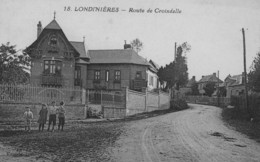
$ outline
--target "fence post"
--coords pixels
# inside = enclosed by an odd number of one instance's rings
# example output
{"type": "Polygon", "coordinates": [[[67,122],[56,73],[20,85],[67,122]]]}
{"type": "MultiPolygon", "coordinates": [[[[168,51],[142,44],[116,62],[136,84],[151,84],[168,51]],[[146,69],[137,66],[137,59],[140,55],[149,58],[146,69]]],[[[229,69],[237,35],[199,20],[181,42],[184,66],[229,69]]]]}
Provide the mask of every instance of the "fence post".
{"type": "Polygon", "coordinates": [[[128,110],[128,88],[126,85],[124,94],[125,98],[124,97],[125,104],[125,116],[127,116],[128,110]]]}
{"type": "Polygon", "coordinates": [[[85,88],[82,88],[82,104],[86,104],[86,92],[85,88]]]}
{"type": "Polygon", "coordinates": [[[160,89],[158,92],[158,109],[160,109],[160,89]]]}
{"type": "Polygon", "coordinates": [[[145,111],[148,112],[148,108],[147,106],[148,100],[147,102],[148,98],[148,95],[147,88],[145,88],[145,111]]]}
{"type": "Polygon", "coordinates": [[[100,94],[101,94],[100,101],[101,99],[100,103],[102,108],[102,88],[100,94]]]}

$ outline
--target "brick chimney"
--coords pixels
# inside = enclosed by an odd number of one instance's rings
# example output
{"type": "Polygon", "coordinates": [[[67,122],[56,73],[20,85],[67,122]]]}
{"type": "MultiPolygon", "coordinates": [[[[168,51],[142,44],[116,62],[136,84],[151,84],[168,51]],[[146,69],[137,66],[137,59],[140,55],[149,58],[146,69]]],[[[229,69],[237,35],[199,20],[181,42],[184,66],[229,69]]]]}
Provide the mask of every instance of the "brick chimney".
{"type": "Polygon", "coordinates": [[[125,39],[124,49],[131,49],[132,48],[131,45],[126,43],[126,41],[125,39]]]}
{"type": "Polygon", "coordinates": [[[42,30],[42,25],[40,20],[39,23],[37,25],[37,38],[38,38],[42,30]]]}
{"type": "Polygon", "coordinates": [[[216,77],[216,73],[213,73],[213,76],[216,77]]]}

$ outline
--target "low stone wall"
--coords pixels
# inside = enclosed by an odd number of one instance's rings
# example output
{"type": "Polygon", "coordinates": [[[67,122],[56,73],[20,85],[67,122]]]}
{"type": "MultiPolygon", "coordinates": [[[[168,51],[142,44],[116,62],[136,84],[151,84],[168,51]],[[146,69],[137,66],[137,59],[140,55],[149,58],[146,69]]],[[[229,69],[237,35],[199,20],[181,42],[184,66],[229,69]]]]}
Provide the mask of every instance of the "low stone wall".
{"type": "MultiPolygon", "coordinates": [[[[33,121],[37,121],[39,117],[39,112],[42,106],[39,104],[33,104],[15,103],[17,104],[11,103],[0,103],[0,121],[22,121],[24,120],[24,116],[23,115],[26,110],[25,108],[26,106],[30,107],[31,110],[34,116],[34,117],[33,121]]],[[[66,115],[66,120],[69,120],[74,119],[72,120],[80,119],[84,119],[86,114],[86,110],[85,105],[65,105],[65,110],[66,112],[65,117],[66,115]]]]}
{"type": "Polygon", "coordinates": [[[103,108],[104,118],[124,118],[126,115],[126,109],[124,108],[112,107],[108,107],[104,106],[103,108]]]}

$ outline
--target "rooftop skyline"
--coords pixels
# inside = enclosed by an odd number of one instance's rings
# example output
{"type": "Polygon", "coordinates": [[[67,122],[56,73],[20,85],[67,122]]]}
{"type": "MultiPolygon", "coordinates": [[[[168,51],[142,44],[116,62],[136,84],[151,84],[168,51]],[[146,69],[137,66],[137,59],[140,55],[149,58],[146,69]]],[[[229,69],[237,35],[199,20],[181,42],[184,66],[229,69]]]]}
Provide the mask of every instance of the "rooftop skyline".
{"type": "Polygon", "coordinates": [[[228,74],[235,75],[243,73],[243,46],[241,29],[245,28],[247,55],[247,69],[248,71],[257,52],[260,51],[260,16],[260,1],[254,0],[245,2],[241,0],[232,1],[230,0],[222,0],[215,2],[210,0],[188,1],[171,1],[165,0],[158,2],[154,0],[129,1],[109,0],[79,0],[75,1],[71,0],[63,1],[58,0],[54,2],[50,0],[44,1],[40,1],[26,0],[22,2],[17,0],[3,0],[0,10],[0,43],[10,42],[17,45],[17,49],[23,49],[29,46],[37,38],[37,25],[40,20],[44,29],[54,18],[54,11],[56,11],[55,19],[58,23],[67,37],[69,41],[83,41],[84,36],[86,48],[92,50],[101,49],[123,49],[125,39],[129,44],[133,39],[138,38],[144,43],[144,49],[138,54],[143,57],[154,61],[162,67],[174,60],[174,45],[176,41],[179,45],[187,41],[191,46],[191,51],[186,54],[187,58],[189,77],[196,76],[196,80],[200,79],[202,75],[209,75],[220,70],[220,79],[224,79],[228,74]],[[76,11],[74,10],[81,7],[117,8],[119,12],[98,12],[76,11]],[[155,8],[162,10],[166,9],[181,10],[181,13],[155,13],[155,8]],[[147,11],[149,8],[153,10],[153,13],[137,13],[129,12],[130,8],[147,11]],[[70,7],[71,11],[65,11],[70,7]]]}

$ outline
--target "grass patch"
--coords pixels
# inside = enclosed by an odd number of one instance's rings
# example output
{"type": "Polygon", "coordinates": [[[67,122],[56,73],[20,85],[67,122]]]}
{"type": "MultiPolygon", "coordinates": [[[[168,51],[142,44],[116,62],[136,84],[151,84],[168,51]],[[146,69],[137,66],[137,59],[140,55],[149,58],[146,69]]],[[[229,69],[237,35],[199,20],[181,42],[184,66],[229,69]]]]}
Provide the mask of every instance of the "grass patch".
{"type": "Polygon", "coordinates": [[[115,142],[120,135],[123,130],[124,123],[120,122],[116,123],[106,122],[108,123],[88,123],[82,124],[75,123],[66,125],[66,129],[62,132],[46,132],[48,131],[40,132],[34,130],[31,132],[27,132],[19,130],[0,131],[0,140],[3,144],[7,145],[12,146],[17,150],[17,156],[21,156],[26,154],[24,153],[20,155],[21,152],[29,152],[31,156],[41,157],[45,157],[52,161],[75,161],[79,160],[88,161],[110,161],[109,148],[114,146],[115,142]]]}
{"type": "Polygon", "coordinates": [[[241,112],[238,110],[234,108],[232,109],[224,108],[222,112],[222,117],[225,122],[230,126],[232,126],[236,130],[242,133],[247,135],[250,138],[255,140],[260,143],[260,122],[258,121],[254,121],[252,122],[248,120],[248,116],[245,112],[241,112]]]}

